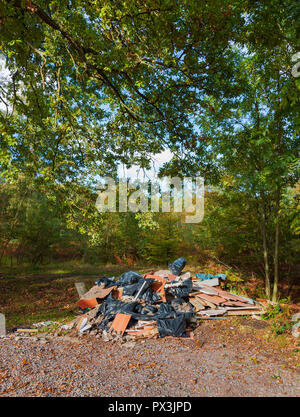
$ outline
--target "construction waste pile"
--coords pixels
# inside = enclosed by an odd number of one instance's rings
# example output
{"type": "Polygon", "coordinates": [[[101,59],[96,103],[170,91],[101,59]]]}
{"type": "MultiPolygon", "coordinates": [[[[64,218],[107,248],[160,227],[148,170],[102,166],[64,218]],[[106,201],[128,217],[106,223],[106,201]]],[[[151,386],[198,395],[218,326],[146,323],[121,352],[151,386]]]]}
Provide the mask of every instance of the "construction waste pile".
{"type": "Polygon", "coordinates": [[[94,286],[77,301],[81,312],[74,321],[63,326],[66,329],[76,328],[79,334],[89,333],[93,335],[100,334],[105,341],[120,339],[127,341],[142,338],[152,338],[169,336],[182,337],[193,337],[192,329],[196,327],[198,319],[218,318],[235,315],[263,314],[263,308],[253,300],[221,290],[220,281],[226,279],[226,275],[196,274],[193,278],[190,272],[182,273],[186,263],[185,258],[180,258],[169,265],[169,270],[161,270],[143,275],[132,271],[123,273],[118,279],[103,277],[96,281],[94,286]]]}

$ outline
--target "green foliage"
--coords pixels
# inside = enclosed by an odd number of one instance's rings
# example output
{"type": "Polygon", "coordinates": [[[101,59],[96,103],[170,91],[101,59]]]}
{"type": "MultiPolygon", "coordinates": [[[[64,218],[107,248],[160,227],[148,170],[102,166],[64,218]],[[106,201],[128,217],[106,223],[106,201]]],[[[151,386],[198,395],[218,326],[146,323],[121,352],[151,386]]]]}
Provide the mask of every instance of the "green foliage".
{"type": "MultiPolygon", "coordinates": [[[[93,262],[125,262],[136,259],[167,263],[183,248],[186,256],[192,251],[205,251],[221,258],[230,264],[241,263],[260,272],[264,267],[267,294],[272,284],[273,298],[277,299],[278,266],[293,268],[299,255],[299,96],[300,80],[293,77],[291,55],[299,50],[299,7],[291,0],[273,0],[266,2],[251,2],[242,0],[176,1],[163,0],[129,1],[104,0],[89,2],[80,0],[18,1],[1,0],[0,64],[8,70],[8,76],[1,76],[0,100],[0,163],[1,189],[0,260],[6,257],[42,262],[44,258],[67,252],[93,262]],[[144,168],[149,167],[152,155],[168,148],[173,154],[172,160],[165,164],[160,174],[179,175],[203,175],[208,186],[204,222],[192,226],[184,225],[172,214],[166,215],[99,213],[95,210],[95,182],[98,174],[115,176],[118,163],[137,164],[144,168]]],[[[231,280],[232,287],[239,284],[231,280]]]]}
{"type": "Polygon", "coordinates": [[[167,265],[173,261],[177,257],[179,245],[181,240],[180,233],[180,220],[177,216],[170,214],[164,214],[156,217],[156,221],[158,225],[157,230],[152,230],[145,232],[140,236],[141,242],[139,246],[141,255],[149,262],[160,265],[167,265]]]}
{"type": "Polygon", "coordinates": [[[283,303],[288,303],[291,301],[288,299],[283,299],[279,301],[279,302],[269,306],[265,314],[261,315],[262,318],[271,322],[272,327],[276,335],[280,335],[290,331],[294,324],[295,323],[291,322],[290,312],[288,308],[284,309],[281,305],[283,303]]]}
{"type": "Polygon", "coordinates": [[[232,91],[229,83],[232,73],[230,66],[233,59],[230,43],[238,38],[244,23],[243,17],[244,5],[239,1],[211,0],[205,3],[188,1],[171,2],[167,0],[126,1],[104,0],[94,2],[57,0],[32,2],[1,0],[1,22],[6,28],[1,32],[0,43],[1,53],[10,74],[10,82],[4,85],[1,94],[5,110],[0,113],[1,144],[3,161],[1,168],[3,175],[12,176],[21,171],[31,175],[39,175],[47,180],[84,177],[87,171],[100,173],[113,171],[117,161],[121,160],[129,163],[138,162],[145,167],[149,165],[148,154],[160,151],[167,142],[177,147],[178,141],[187,140],[195,133],[192,121],[195,111],[201,109],[203,91],[215,89],[225,96],[232,91]]]}
{"type": "Polygon", "coordinates": [[[276,317],[280,314],[282,313],[282,311],[279,303],[276,303],[273,305],[268,306],[267,312],[266,313],[261,315],[262,318],[266,320],[274,319],[276,317]]]}

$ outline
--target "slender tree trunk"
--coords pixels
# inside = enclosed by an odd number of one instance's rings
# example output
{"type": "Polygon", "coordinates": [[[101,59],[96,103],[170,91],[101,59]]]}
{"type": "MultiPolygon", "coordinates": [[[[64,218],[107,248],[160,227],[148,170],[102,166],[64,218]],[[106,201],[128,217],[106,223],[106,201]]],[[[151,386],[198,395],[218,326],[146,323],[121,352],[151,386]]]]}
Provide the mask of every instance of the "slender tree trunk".
{"type": "Polygon", "coordinates": [[[0,266],[2,262],[2,259],[4,256],[6,250],[11,240],[9,237],[7,240],[6,238],[6,241],[2,249],[0,256],[0,266]]]}
{"type": "Polygon", "coordinates": [[[271,295],[270,276],[269,268],[268,251],[267,239],[266,222],[266,217],[265,198],[264,193],[261,194],[262,202],[262,216],[261,227],[263,242],[264,265],[265,273],[265,290],[267,299],[270,300],[271,295]]]}
{"type": "Polygon", "coordinates": [[[280,208],[280,187],[278,184],[276,199],[276,210],[275,219],[276,223],[275,236],[274,260],[274,284],[273,288],[272,301],[276,302],[277,300],[278,289],[279,273],[278,267],[279,247],[279,234],[280,226],[279,222],[280,212],[279,214],[280,208]]]}

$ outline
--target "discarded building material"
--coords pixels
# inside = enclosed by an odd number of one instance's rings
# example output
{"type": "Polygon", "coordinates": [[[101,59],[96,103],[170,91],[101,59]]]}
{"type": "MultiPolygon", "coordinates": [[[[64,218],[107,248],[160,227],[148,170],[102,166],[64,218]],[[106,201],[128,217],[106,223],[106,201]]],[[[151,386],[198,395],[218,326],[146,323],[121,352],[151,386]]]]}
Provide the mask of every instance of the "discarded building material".
{"type": "Polygon", "coordinates": [[[133,271],[124,272],[119,278],[111,277],[102,277],[98,279],[90,290],[81,294],[80,299],[77,303],[81,310],[81,314],[76,320],[76,329],[81,335],[87,333],[96,334],[100,333],[106,342],[113,340],[119,341],[123,338],[128,341],[134,339],[172,336],[193,338],[193,329],[197,324],[197,320],[208,319],[223,319],[233,315],[259,314],[264,309],[253,300],[227,292],[220,288],[219,283],[227,277],[223,274],[214,275],[210,274],[192,274],[188,272],[182,272],[186,264],[185,258],[180,258],[169,265],[170,270],[152,271],[143,275],[133,271]]]}
{"type": "Polygon", "coordinates": [[[98,304],[98,302],[96,298],[92,298],[88,299],[83,299],[79,300],[77,304],[80,308],[84,309],[89,308],[93,308],[97,306],[98,304]]]}
{"type": "Polygon", "coordinates": [[[86,326],[86,325],[88,321],[88,317],[81,317],[78,321],[76,328],[79,331],[86,326]]]}
{"type": "Polygon", "coordinates": [[[292,316],[291,321],[293,322],[297,322],[300,318],[300,313],[296,313],[292,316]]]}
{"type": "Polygon", "coordinates": [[[218,309],[208,309],[201,312],[201,314],[204,314],[210,316],[216,316],[223,315],[227,313],[227,309],[225,308],[220,308],[218,309]]]}
{"type": "Polygon", "coordinates": [[[111,329],[116,331],[117,333],[121,333],[121,335],[123,335],[131,318],[131,315],[127,314],[118,313],[115,317],[112,323],[111,328],[111,329]]]}
{"type": "Polygon", "coordinates": [[[292,333],[293,337],[298,338],[300,335],[300,320],[299,322],[294,325],[293,325],[292,329],[292,333]]]}
{"type": "Polygon", "coordinates": [[[34,333],[38,332],[38,329],[25,329],[19,328],[15,331],[19,332],[30,333],[34,333]]]}
{"type": "Polygon", "coordinates": [[[75,286],[78,293],[80,299],[86,292],[86,288],[84,283],[82,282],[78,282],[80,283],[75,283],[75,286]]]}
{"type": "MultiPolygon", "coordinates": [[[[249,309],[241,310],[235,309],[237,310],[228,310],[227,313],[228,316],[243,315],[252,315],[256,310],[249,309]]],[[[266,313],[263,310],[259,313],[261,314],[266,313]]]]}
{"type": "Polygon", "coordinates": [[[0,336],[6,336],[6,324],[5,315],[1,313],[0,314],[0,336]]]}
{"type": "Polygon", "coordinates": [[[195,311],[196,312],[200,310],[204,310],[205,308],[201,302],[195,297],[190,297],[189,301],[195,308],[194,312],[195,311]]]}
{"type": "Polygon", "coordinates": [[[91,329],[92,325],[91,327],[91,324],[88,324],[86,325],[79,330],[80,335],[81,334],[91,329]]]}
{"type": "Polygon", "coordinates": [[[201,285],[202,284],[210,286],[218,286],[219,284],[219,278],[211,278],[213,279],[205,280],[201,281],[201,285]]]}
{"type": "Polygon", "coordinates": [[[118,288],[115,286],[111,286],[107,288],[104,287],[104,285],[98,286],[99,285],[95,285],[87,292],[80,298],[85,299],[99,298],[102,299],[106,297],[113,289],[118,288]]]}

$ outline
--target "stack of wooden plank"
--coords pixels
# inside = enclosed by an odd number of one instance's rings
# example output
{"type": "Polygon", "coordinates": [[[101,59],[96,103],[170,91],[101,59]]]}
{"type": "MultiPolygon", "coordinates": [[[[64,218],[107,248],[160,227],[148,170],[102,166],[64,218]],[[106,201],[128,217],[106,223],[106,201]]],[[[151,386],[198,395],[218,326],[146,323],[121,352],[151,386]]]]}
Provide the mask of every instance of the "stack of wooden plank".
{"type": "Polygon", "coordinates": [[[195,313],[201,312],[201,315],[217,316],[222,315],[246,315],[256,313],[261,314],[264,312],[262,307],[250,299],[227,292],[219,288],[209,286],[201,283],[197,283],[197,286],[193,287],[194,291],[189,294],[189,301],[194,307],[195,313]]]}

